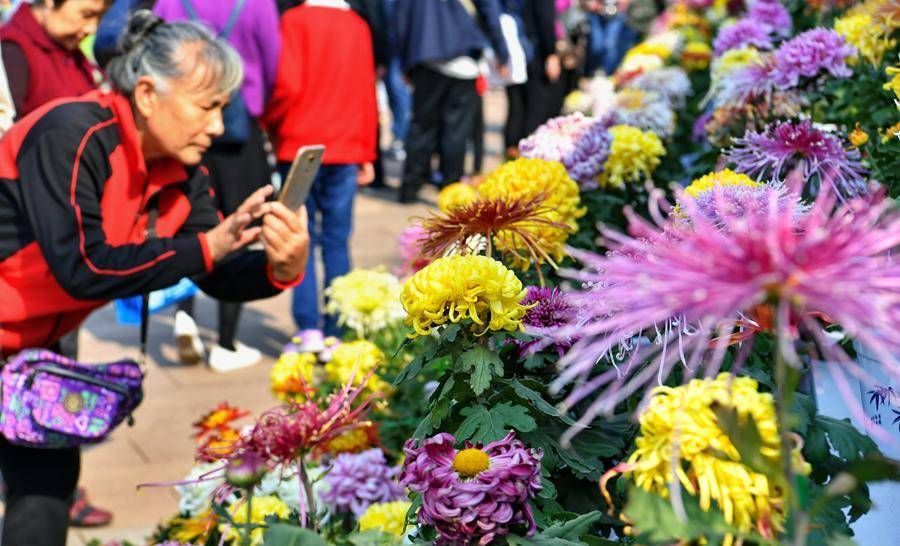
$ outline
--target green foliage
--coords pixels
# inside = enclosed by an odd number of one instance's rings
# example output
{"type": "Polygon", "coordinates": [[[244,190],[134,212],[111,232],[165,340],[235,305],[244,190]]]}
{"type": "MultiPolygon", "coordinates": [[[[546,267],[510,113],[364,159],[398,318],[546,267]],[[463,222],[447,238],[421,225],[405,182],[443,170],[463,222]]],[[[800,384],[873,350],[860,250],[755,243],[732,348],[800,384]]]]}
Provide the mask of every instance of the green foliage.
{"type": "Polygon", "coordinates": [[[268,527],[264,536],[264,543],[267,546],[328,546],[328,542],[318,534],[310,530],[286,524],[273,524],[268,527]]]}
{"type": "Polygon", "coordinates": [[[508,402],[504,402],[489,408],[482,405],[478,405],[462,408],[461,413],[464,419],[455,433],[461,438],[465,438],[477,443],[487,443],[501,439],[511,430],[522,432],[530,432],[536,428],[536,422],[528,413],[527,409],[522,406],[514,406],[508,402]]]}

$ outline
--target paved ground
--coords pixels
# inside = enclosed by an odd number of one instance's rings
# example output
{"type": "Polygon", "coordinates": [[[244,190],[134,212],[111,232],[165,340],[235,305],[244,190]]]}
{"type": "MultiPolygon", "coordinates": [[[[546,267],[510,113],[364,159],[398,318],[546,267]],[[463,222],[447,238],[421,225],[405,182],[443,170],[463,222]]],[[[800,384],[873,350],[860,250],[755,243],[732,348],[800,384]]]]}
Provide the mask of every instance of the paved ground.
{"type": "MultiPolygon", "coordinates": [[[[182,478],[191,467],[193,448],[190,425],[200,415],[223,400],[257,413],[275,404],[268,391],[268,371],[293,329],[289,311],[289,294],[284,295],[245,306],[238,339],[261,350],[267,355],[263,363],[253,368],[228,374],[216,374],[203,367],[182,367],[175,363],[176,350],[172,338],[172,312],[166,312],[152,319],[150,333],[150,372],[145,383],[145,401],[137,413],[135,427],[118,429],[109,442],[84,451],[82,480],[96,504],[114,510],[115,524],[109,529],[72,531],[69,544],[79,546],[94,538],[105,540],[130,540],[140,544],[157,522],[175,512],[177,505],[174,491],[167,487],[136,488],[141,483],[174,481],[182,478]]],[[[363,267],[396,264],[394,246],[397,236],[412,216],[425,214],[428,205],[401,206],[393,202],[393,194],[366,192],[357,200],[352,252],[354,264],[363,267]]],[[[137,355],[138,328],[117,325],[112,308],[108,306],[92,316],[81,333],[81,356],[86,361],[114,360],[128,354],[137,355]]],[[[494,92],[488,98],[485,109],[488,128],[486,167],[495,166],[502,146],[497,128],[506,115],[503,98],[494,92]]],[[[216,309],[213,301],[202,297],[198,302],[198,318],[204,338],[209,342],[214,339],[216,309]]],[[[428,190],[422,193],[425,200],[433,202],[435,192],[428,190]]]]}

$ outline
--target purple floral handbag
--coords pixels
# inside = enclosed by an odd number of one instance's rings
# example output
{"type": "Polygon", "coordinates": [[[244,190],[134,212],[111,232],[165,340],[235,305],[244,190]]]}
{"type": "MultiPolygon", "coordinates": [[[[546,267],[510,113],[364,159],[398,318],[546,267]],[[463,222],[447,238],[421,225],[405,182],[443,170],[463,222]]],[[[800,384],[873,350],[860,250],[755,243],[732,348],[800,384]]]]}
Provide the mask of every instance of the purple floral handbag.
{"type": "Polygon", "coordinates": [[[28,349],[10,359],[0,370],[0,430],[5,438],[13,444],[41,448],[62,448],[100,442],[126,418],[131,424],[131,415],[143,399],[142,381],[144,374],[139,363],[129,359],[106,364],[93,365],[83,364],[45,349],[28,349]]]}

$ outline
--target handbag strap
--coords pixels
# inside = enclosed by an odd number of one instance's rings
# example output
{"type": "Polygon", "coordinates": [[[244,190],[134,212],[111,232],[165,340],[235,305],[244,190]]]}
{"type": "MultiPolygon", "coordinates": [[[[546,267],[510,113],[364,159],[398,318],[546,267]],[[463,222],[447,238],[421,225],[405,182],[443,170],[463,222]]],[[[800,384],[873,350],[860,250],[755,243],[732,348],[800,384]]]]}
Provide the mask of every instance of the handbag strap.
{"type": "MultiPolygon", "coordinates": [[[[142,372],[146,373],[147,347],[149,328],[149,293],[144,293],[141,299],[140,322],[140,336],[139,347],[140,353],[138,363],[141,368],[142,372]]],[[[152,200],[148,205],[148,217],[146,231],[146,235],[147,239],[153,239],[157,238],[156,226],[159,215],[158,200],[152,200]]]]}
{"type": "MultiPolygon", "coordinates": [[[[219,33],[219,38],[227,40],[238,20],[240,14],[245,4],[245,0],[237,0],[229,18],[224,28],[219,33]]],[[[182,4],[184,8],[191,20],[196,21],[200,19],[193,5],[190,0],[182,0],[182,4]]]]}

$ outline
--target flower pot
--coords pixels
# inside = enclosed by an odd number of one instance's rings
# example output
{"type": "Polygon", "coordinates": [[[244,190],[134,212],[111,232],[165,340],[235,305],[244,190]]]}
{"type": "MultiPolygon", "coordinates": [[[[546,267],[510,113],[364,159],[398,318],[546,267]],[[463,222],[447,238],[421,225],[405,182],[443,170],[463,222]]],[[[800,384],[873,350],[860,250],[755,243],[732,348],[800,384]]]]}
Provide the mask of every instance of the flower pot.
{"type": "MultiPolygon", "coordinates": [[[[841,395],[830,373],[823,368],[816,369],[815,386],[818,411],[824,415],[840,419],[849,418],[858,429],[868,434],[886,457],[900,458],[900,384],[893,385],[878,358],[865,347],[857,344],[858,364],[874,380],[873,385],[848,379],[852,387],[858,389],[859,401],[865,414],[865,422],[861,422],[852,415],[847,403],[841,395]],[[871,433],[876,427],[883,432],[882,438],[871,433]],[[882,439],[886,434],[891,440],[882,439]]],[[[900,484],[884,482],[870,485],[870,496],[873,503],[873,509],[850,526],[856,534],[855,538],[860,546],[879,546],[885,543],[885,537],[894,535],[900,527],[900,484]]]]}

